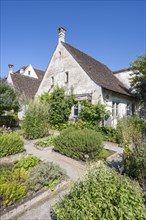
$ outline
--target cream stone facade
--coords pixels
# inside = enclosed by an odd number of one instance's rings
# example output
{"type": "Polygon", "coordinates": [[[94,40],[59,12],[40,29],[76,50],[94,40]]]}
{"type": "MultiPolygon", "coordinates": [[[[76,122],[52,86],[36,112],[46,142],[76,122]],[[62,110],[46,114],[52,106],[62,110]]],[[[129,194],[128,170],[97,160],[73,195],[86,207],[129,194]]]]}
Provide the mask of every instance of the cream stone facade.
{"type": "MultiPolygon", "coordinates": [[[[65,89],[67,95],[70,92],[72,87],[76,99],[78,102],[78,109],[79,110],[75,111],[75,107],[73,107],[71,112],[70,119],[76,118],[80,111],[80,101],[84,99],[88,99],[94,104],[100,100],[101,102],[106,104],[107,111],[111,114],[109,118],[103,122],[105,123],[103,124],[115,127],[117,122],[117,119],[124,116],[124,115],[133,114],[136,102],[132,95],[128,94],[123,94],[114,90],[112,92],[112,85],[110,89],[106,89],[101,85],[97,83],[93,79],[84,69],[77,60],[76,57],[74,58],[73,54],[68,51],[62,42],[64,42],[65,33],[65,29],[60,28],[59,33],[59,37],[58,44],[55,50],[51,60],[49,64],[43,79],[35,96],[39,96],[46,92],[51,92],[55,86],[63,86],[65,89]]],[[[124,82],[125,89],[129,89],[130,85],[129,81],[130,71],[127,70],[126,72],[120,72],[113,74],[114,78],[118,78],[122,83],[124,82]]],[[[116,83],[120,83],[117,80],[116,83]]],[[[98,69],[97,72],[98,75],[98,69]]]]}

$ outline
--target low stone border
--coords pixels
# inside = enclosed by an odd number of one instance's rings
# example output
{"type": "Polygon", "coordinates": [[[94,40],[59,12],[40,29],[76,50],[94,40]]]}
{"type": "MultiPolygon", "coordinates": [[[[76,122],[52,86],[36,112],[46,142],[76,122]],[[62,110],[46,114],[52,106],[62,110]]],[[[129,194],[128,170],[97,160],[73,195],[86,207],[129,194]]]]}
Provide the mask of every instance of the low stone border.
{"type": "Polygon", "coordinates": [[[66,189],[69,182],[65,181],[64,181],[56,186],[54,191],[52,191],[49,189],[42,192],[36,193],[38,194],[33,196],[25,199],[21,202],[16,205],[12,206],[14,207],[9,207],[3,211],[2,212],[0,216],[0,219],[3,220],[8,220],[13,218],[19,215],[25,211],[29,209],[33,206],[40,202],[41,201],[45,199],[47,199],[47,197],[51,197],[57,193],[58,193],[63,190],[66,189]]]}
{"type": "Polygon", "coordinates": [[[119,153],[115,153],[111,155],[112,156],[107,157],[106,161],[108,162],[114,160],[116,158],[120,158],[121,156],[121,154],[119,153]]]}
{"type": "Polygon", "coordinates": [[[11,163],[12,163],[20,159],[21,157],[26,155],[26,151],[21,152],[23,153],[14,154],[16,155],[11,155],[4,157],[0,158],[0,164],[11,163]]]}

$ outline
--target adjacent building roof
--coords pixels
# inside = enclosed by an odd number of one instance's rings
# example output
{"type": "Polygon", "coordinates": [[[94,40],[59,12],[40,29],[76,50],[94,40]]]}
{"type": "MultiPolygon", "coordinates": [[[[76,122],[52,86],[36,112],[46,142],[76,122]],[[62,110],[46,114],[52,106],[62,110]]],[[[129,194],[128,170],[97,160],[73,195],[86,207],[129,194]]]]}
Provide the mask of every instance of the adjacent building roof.
{"type": "Polygon", "coordinates": [[[40,70],[34,68],[35,71],[38,77],[38,78],[39,79],[28,76],[23,75],[19,73],[19,71],[15,72],[17,73],[10,74],[11,76],[11,80],[12,78],[13,85],[18,96],[21,97],[19,96],[23,97],[28,98],[30,99],[34,97],[38,89],[43,77],[45,73],[44,71],[40,70]]]}
{"type": "Polygon", "coordinates": [[[126,95],[131,96],[131,94],[128,89],[125,88],[124,84],[123,84],[116,78],[111,70],[105,65],[91,57],[79,50],[75,48],[67,43],[63,42],[61,42],[62,44],[77,62],[81,67],[95,83],[104,88],[112,91],[126,95]]]}
{"type": "Polygon", "coordinates": [[[125,68],[120,70],[114,71],[112,72],[115,74],[123,72],[126,72],[132,70],[132,68],[130,66],[129,68],[125,68]]]}

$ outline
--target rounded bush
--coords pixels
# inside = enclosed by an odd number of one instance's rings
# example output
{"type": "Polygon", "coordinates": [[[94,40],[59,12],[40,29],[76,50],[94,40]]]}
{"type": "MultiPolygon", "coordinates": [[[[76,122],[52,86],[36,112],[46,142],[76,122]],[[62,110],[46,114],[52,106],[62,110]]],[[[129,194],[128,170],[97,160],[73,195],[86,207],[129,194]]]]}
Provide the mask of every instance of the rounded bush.
{"type": "Polygon", "coordinates": [[[60,136],[57,137],[54,141],[54,150],[60,152],[60,153],[75,159],[80,160],[86,160],[86,155],[90,156],[89,157],[89,159],[94,159],[98,158],[99,155],[103,149],[102,138],[101,134],[95,131],[88,129],[83,129],[81,130],[72,128],[68,128],[68,129],[63,130],[60,136]]]}
{"type": "Polygon", "coordinates": [[[8,133],[0,134],[0,157],[2,157],[10,155],[19,153],[23,151],[24,151],[24,147],[23,149],[24,144],[23,140],[20,138],[19,134],[15,132],[10,132],[12,133],[8,133]]]}
{"type": "Polygon", "coordinates": [[[53,207],[53,219],[62,220],[71,220],[78,219],[89,220],[89,219],[93,220],[97,219],[102,220],[117,220],[121,219],[134,220],[144,220],[146,216],[145,215],[145,210],[143,202],[143,195],[140,190],[138,183],[125,176],[120,175],[116,171],[107,169],[104,165],[99,167],[90,168],[90,170],[83,180],[79,182],[75,183],[68,195],[67,195],[53,207]]]}

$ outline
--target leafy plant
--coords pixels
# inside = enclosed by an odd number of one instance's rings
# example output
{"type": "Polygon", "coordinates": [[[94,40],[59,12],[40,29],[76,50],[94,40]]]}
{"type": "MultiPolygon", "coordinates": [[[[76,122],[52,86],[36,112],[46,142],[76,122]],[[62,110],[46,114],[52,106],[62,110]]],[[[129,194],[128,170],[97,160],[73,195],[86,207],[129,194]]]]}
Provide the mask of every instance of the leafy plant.
{"type": "Polygon", "coordinates": [[[46,100],[48,102],[49,106],[49,124],[53,127],[59,129],[62,124],[66,124],[68,121],[71,110],[72,104],[73,106],[74,98],[73,93],[71,90],[71,94],[67,96],[66,94],[65,96],[65,91],[63,87],[61,88],[57,87],[55,88],[54,89],[52,93],[50,93],[47,97],[47,94],[42,95],[41,98],[42,100],[46,100]]]}
{"type": "Polygon", "coordinates": [[[81,111],[79,117],[81,120],[89,123],[93,125],[98,125],[104,118],[109,116],[109,115],[106,110],[106,106],[100,102],[97,102],[99,103],[93,105],[92,103],[86,100],[85,99],[82,103],[81,107],[81,111]]]}
{"type": "Polygon", "coordinates": [[[30,101],[29,105],[27,106],[22,124],[22,128],[24,133],[24,137],[28,139],[34,139],[46,136],[49,132],[48,131],[49,126],[48,121],[48,116],[49,118],[48,111],[48,107],[47,103],[43,103],[38,100],[33,100],[35,101],[30,101]]]}
{"type": "Polygon", "coordinates": [[[103,147],[102,140],[102,136],[98,133],[92,130],[88,129],[84,129],[78,130],[73,128],[69,128],[62,131],[60,136],[57,136],[55,140],[54,141],[54,150],[60,152],[60,153],[75,159],[80,160],[86,160],[85,155],[88,154],[89,158],[90,159],[94,159],[98,158],[100,152],[102,151],[103,147]]]}
{"type": "Polygon", "coordinates": [[[0,134],[0,157],[2,157],[10,155],[19,153],[23,151],[24,151],[24,147],[23,149],[24,144],[22,140],[18,134],[19,133],[13,132],[9,133],[0,134]]]}
{"type": "Polygon", "coordinates": [[[5,206],[9,206],[13,204],[17,201],[21,200],[26,194],[27,187],[25,183],[20,183],[16,181],[11,181],[13,182],[8,182],[1,184],[0,191],[0,198],[2,201],[2,205],[5,206]]]}
{"type": "Polygon", "coordinates": [[[32,193],[36,192],[44,187],[52,186],[51,187],[51,188],[56,184],[61,181],[64,175],[64,171],[57,165],[56,165],[51,162],[43,162],[34,167],[34,168],[31,172],[29,177],[27,181],[28,185],[28,189],[30,193],[32,193]]]}
{"type": "Polygon", "coordinates": [[[124,172],[129,175],[129,176],[138,180],[144,191],[145,189],[146,191],[146,165],[145,161],[146,155],[146,146],[145,142],[146,138],[146,122],[138,117],[138,116],[134,117],[129,117],[121,119],[118,123],[117,129],[120,134],[121,138],[121,144],[123,145],[124,149],[124,157],[123,164],[124,172]]]}
{"type": "Polygon", "coordinates": [[[55,136],[51,136],[46,139],[37,141],[35,144],[42,147],[52,146],[55,138],[57,138],[55,136]]]}
{"type": "Polygon", "coordinates": [[[26,169],[27,171],[30,167],[31,168],[39,164],[40,159],[38,157],[34,156],[28,156],[26,157],[27,158],[23,157],[19,160],[16,162],[15,167],[16,168],[21,168],[22,167],[26,169]]]}
{"type": "Polygon", "coordinates": [[[145,208],[143,202],[142,194],[139,186],[137,182],[131,180],[127,177],[119,174],[114,170],[110,170],[104,166],[96,167],[91,168],[83,180],[74,184],[69,193],[53,207],[53,214],[56,220],[81,219],[87,220],[92,219],[105,219],[114,220],[125,219],[129,220],[134,219],[145,219],[146,215],[145,214],[145,208]]]}

